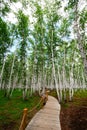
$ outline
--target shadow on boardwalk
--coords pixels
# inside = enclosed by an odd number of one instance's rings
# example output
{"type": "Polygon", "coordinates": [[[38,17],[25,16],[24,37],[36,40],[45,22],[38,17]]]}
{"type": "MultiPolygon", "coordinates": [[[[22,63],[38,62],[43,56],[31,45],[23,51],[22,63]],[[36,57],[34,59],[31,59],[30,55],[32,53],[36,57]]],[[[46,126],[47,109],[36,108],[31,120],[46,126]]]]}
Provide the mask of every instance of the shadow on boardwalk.
{"type": "Polygon", "coordinates": [[[42,109],[36,114],[28,125],[26,129],[24,130],[61,130],[60,121],[60,117],[59,119],[60,115],[60,105],[57,100],[58,99],[53,98],[55,97],[49,96],[48,95],[48,100],[46,104],[43,108],[44,109],[42,109]]]}

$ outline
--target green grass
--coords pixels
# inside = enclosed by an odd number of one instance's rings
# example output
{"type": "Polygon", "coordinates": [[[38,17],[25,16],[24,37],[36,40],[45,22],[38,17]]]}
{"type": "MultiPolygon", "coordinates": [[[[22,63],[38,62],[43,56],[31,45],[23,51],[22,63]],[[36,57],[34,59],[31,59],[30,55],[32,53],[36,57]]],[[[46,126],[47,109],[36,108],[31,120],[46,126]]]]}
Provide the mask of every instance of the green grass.
{"type": "Polygon", "coordinates": [[[4,97],[4,91],[1,91],[0,89],[0,130],[4,130],[3,126],[5,125],[9,125],[11,124],[12,126],[12,123],[15,124],[14,127],[13,127],[8,130],[18,130],[22,117],[23,110],[24,108],[28,108],[30,111],[35,105],[36,107],[36,105],[40,100],[40,96],[39,98],[38,94],[34,95],[25,101],[23,101],[22,96],[22,89],[20,92],[17,88],[16,91],[15,89],[12,96],[9,100],[8,98],[4,97]]]}
{"type": "MultiPolygon", "coordinates": [[[[82,104],[86,105],[87,94],[87,90],[85,89],[86,90],[82,89],[78,89],[75,93],[74,91],[73,101],[70,102],[69,99],[69,90],[66,91],[66,95],[67,99],[66,101],[62,100],[61,105],[63,108],[66,108],[70,106],[70,105],[81,106],[82,106],[82,104]],[[84,102],[85,102],[85,103],[84,104],[84,102]]],[[[51,90],[53,91],[50,91],[49,95],[53,96],[57,98],[57,95],[56,90],[51,90]]],[[[63,98],[64,96],[64,91],[63,93],[63,98]]]]}
{"type": "Polygon", "coordinates": [[[56,98],[58,97],[57,94],[56,90],[54,89],[52,90],[50,90],[50,92],[48,94],[56,98]]]}
{"type": "Polygon", "coordinates": [[[87,98],[87,90],[78,89],[75,93],[74,96],[76,97],[83,98],[87,98]]]}
{"type": "MultiPolygon", "coordinates": [[[[64,108],[66,108],[72,105],[78,107],[83,106],[87,106],[87,90],[78,89],[75,93],[74,91],[73,100],[70,102],[68,98],[66,102],[62,101],[61,106],[64,108]]],[[[68,96],[70,95],[66,96],[69,98],[68,96]]]]}

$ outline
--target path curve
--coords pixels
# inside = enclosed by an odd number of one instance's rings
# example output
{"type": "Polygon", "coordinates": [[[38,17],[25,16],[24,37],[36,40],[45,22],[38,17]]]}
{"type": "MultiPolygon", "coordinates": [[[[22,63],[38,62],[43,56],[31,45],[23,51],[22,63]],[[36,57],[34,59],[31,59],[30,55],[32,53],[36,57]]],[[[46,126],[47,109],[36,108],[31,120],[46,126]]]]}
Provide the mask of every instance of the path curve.
{"type": "Polygon", "coordinates": [[[48,100],[46,104],[43,108],[43,109],[40,110],[33,118],[30,122],[25,130],[61,130],[60,121],[60,117],[59,119],[60,115],[60,105],[57,100],[57,99],[51,96],[48,96],[48,100]]]}

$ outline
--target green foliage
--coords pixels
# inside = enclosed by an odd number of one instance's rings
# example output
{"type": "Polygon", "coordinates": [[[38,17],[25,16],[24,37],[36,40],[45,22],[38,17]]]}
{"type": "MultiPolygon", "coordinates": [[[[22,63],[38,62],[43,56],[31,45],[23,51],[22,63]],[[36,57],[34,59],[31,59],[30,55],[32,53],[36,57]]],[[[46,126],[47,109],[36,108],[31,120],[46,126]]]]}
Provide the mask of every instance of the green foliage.
{"type": "Polygon", "coordinates": [[[70,25],[70,21],[69,20],[65,18],[64,20],[63,18],[62,24],[59,30],[59,32],[62,37],[69,37],[70,33],[70,28],[69,30],[70,25]]]}
{"type": "Polygon", "coordinates": [[[69,8],[73,8],[77,3],[78,5],[79,0],[69,0],[68,4],[69,8]]]}
{"type": "Polygon", "coordinates": [[[87,22],[87,11],[85,10],[83,10],[80,15],[80,24],[82,29],[83,29],[84,31],[85,25],[87,22]]]}
{"type": "Polygon", "coordinates": [[[10,12],[10,8],[8,2],[7,2],[3,0],[0,2],[1,4],[0,12],[2,16],[5,15],[3,16],[7,15],[8,12],[10,12]]]}
{"type": "Polygon", "coordinates": [[[27,50],[28,44],[27,40],[28,42],[29,28],[28,29],[29,19],[28,18],[20,9],[17,16],[18,20],[17,31],[17,37],[22,40],[21,41],[19,44],[19,53],[20,67],[19,66],[20,70],[19,72],[21,73],[17,74],[21,77],[19,79],[21,80],[22,84],[22,89],[23,87],[25,92],[26,82],[26,62],[27,50]]]}
{"type": "MultiPolygon", "coordinates": [[[[35,79],[34,83],[36,84],[40,78],[44,80],[46,77],[46,81],[51,80],[48,82],[51,82],[52,76],[53,75],[52,68],[53,68],[52,63],[52,50],[53,48],[54,62],[56,71],[57,79],[58,77],[58,66],[61,76],[63,71],[64,66],[66,79],[69,80],[70,75],[72,67],[73,67],[73,74],[75,79],[82,80],[83,65],[79,50],[77,46],[77,39],[72,38],[72,31],[75,36],[77,32],[73,32],[76,28],[73,29],[73,26],[72,26],[76,19],[77,15],[79,19],[79,26],[81,30],[82,44],[83,44],[85,49],[83,50],[87,50],[87,43],[86,41],[87,37],[85,32],[86,26],[87,16],[87,12],[84,8],[84,10],[80,12],[75,12],[75,7],[78,7],[79,0],[69,0],[68,5],[65,10],[66,10],[69,15],[69,17],[67,14],[67,17],[63,17],[60,13],[61,3],[63,3],[59,0],[55,0],[52,4],[46,1],[44,1],[44,7],[41,3],[41,1],[33,1],[35,0],[27,1],[25,0],[21,2],[22,6],[22,9],[18,10],[18,11],[15,15],[18,21],[14,24],[9,23],[9,27],[8,28],[8,23],[4,22],[3,18],[5,18],[3,14],[1,19],[0,20],[0,39],[1,43],[0,48],[1,67],[0,68],[2,68],[3,60],[6,54],[8,49],[12,43],[16,44],[17,41],[17,48],[15,62],[13,67],[14,71],[12,75],[12,83],[14,79],[14,78],[18,76],[18,81],[16,82],[20,83],[21,82],[23,88],[25,89],[26,85],[26,78],[30,77],[29,78],[29,84],[31,87],[31,83],[33,79],[35,79]],[[25,15],[28,6],[31,8],[32,12],[31,11],[32,19],[35,21],[31,24],[29,20],[29,16],[25,15]]],[[[4,69],[3,80],[4,82],[6,79],[6,83],[8,83],[11,70],[10,70],[12,65],[13,57],[14,54],[10,53],[12,54],[7,56],[6,64],[4,69]]],[[[19,1],[17,0],[10,0],[11,4],[17,5],[15,3],[19,1]]],[[[3,12],[8,13],[8,9],[3,12]]]]}
{"type": "Polygon", "coordinates": [[[5,23],[1,17],[0,20],[0,65],[4,59],[4,57],[8,49],[11,45],[10,39],[9,28],[6,23],[6,21],[5,23]]]}
{"type": "Polygon", "coordinates": [[[18,32],[20,36],[22,39],[27,37],[28,35],[28,31],[29,31],[28,27],[29,21],[28,16],[27,16],[20,10],[19,9],[18,16],[18,32]]]}
{"type": "Polygon", "coordinates": [[[18,0],[10,0],[10,2],[18,2],[18,0]]]}

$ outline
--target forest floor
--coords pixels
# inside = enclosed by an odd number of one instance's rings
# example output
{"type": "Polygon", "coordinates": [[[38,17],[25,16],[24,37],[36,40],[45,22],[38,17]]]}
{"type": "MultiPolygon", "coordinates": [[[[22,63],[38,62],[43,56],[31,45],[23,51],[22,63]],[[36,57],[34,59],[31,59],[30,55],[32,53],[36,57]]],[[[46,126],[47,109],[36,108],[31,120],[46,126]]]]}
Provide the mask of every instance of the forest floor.
{"type": "MultiPolygon", "coordinates": [[[[69,101],[67,96],[67,100],[66,102],[62,102],[61,105],[61,112],[60,114],[61,128],[62,126],[61,130],[87,130],[87,89],[86,91],[78,90],[79,91],[75,92],[74,97],[72,102],[69,101]]],[[[56,93],[54,92],[53,92],[50,94],[56,97],[56,93]]]]}
{"type": "Polygon", "coordinates": [[[64,101],[61,105],[61,110],[60,117],[62,130],[87,130],[87,90],[85,91],[79,91],[81,90],[77,91],[74,95],[73,101],[71,103],[68,99],[67,102],[64,103],[64,101]]]}
{"type": "Polygon", "coordinates": [[[82,99],[76,98],[77,99],[73,98],[76,100],[75,102],[70,102],[66,103],[69,105],[67,107],[63,107],[62,105],[61,109],[61,112],[60,117],[62,130],[87,130],[87,97],[86,99],[82,99]],[[75,103],[77,102],[76,101],[79,102],[79,104],[73,104],[75,103]]]}
{"type": "MultiPolygon", "coordinates": [[[[23,109],[27,107],[30,110],[37,105],[40,100],[40,98],[38,94],[36,93],[31,97],[25,101],[23,101],[22,96],[22,91],[16,90],[13,93],[12,97],[9,99],[8,99],[2,95],[4,95],[4,92],[2,91],[0,91],[0,130],[18,130],[19,128],[23,113],[23,109]]],[[[71,103],[68,99],[68,95],[67,97],[67,101],[65,103],[64,100],[61,104],[61,110],[60,117],[61,125],[62,129],[60,130],[87,130],[87,90],[84,91],[78,90],[74,95],[73,101],[71,103]]],[[[31,114],[28,115],[28,123],[36,113],[38,111],[39,111],[42,106],[38,106],[38,108],[34,110],[31,114]]],[[[51,95],[57,98],[57,96],[56,91],[50,91],[49,95],[51,95]]]]}
{"type": "MultiPolygon", "coordinates": [[[[19,129],[23,114],[23,110],[24,108],[28,108],[29,111],[33,109],[40,101],[41,97],[38,94],[38,93],[33,94],[33,95],[24,101],[23,102],[22,95],[22,90],[14,90],[12,97],[9,99],[6,97],[4,97],[4,91],[1,91],[0,89],[0,130],[17,130],[19,129]]],[[[29,112],[27,119],[28,117],[27,123],[31,120],[34,115],[41,109],[43,105],[37,105],[39,106],[35,109],[30,113],[29,112]]]]}

